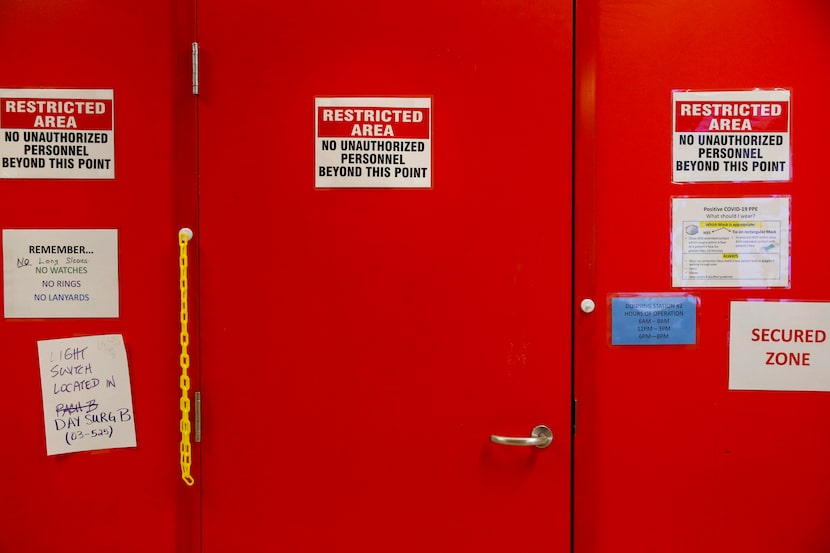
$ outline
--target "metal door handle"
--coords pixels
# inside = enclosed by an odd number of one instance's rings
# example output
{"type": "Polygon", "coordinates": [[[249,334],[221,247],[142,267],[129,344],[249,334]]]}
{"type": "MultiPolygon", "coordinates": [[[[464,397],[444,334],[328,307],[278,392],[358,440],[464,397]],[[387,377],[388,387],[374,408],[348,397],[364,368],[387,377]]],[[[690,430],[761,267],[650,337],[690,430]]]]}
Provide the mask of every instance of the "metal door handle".
{"type": "Polygon", "coordinates": [[[537,425],[531,432],[531,437],[511,437],[496,435],[491,435],[490,440],[494,443],[513,446],[534,446],[538,448],[546,448],[553,442],[553,433],[546,425],[537,425]]]}

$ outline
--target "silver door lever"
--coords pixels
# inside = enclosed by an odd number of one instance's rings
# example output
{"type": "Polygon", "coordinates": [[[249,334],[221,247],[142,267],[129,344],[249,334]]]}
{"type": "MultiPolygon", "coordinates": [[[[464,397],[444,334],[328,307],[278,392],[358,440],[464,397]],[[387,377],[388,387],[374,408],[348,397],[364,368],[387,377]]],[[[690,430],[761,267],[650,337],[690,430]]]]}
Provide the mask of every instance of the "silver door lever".
{"type": "Polygon", "coordinates": [[[553,433],[546,425],[537,425],[531,432],[531,437],[511,437],[496,435],[491,435],[490,440],[494,443],[513,446],[534,446],[538,448],[546,448],[553,442],[553,433]]]}

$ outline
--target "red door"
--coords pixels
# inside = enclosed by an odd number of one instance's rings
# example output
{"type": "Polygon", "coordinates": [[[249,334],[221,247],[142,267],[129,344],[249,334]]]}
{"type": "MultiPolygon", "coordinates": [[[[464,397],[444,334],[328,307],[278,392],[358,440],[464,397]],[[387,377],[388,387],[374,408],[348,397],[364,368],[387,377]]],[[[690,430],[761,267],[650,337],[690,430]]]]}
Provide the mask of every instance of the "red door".
{"type": "Polygon", "coordinates": [[[199,39],[201,48],[200,139],[201,340],[203,361],[203,543],[205,551],[280,549],[288,551],[502,551],[541,544],[546,551],[570,550],[571,364],[571,4],[567,2],[430,2],[408,5],[385,2],[248,2],[236,5],[206,0],[199,6],[199,39]],[[428,144],[414,167],[410,157],[358,158],[379,170],[347,182],[327,161],[322,136],[337,136],[333,149],[365,138],[378,131],[388,155],[410,155],[392,144],[428,144]],[[365,128],[367,106],[411,113],[389,123],[430,121],[415,140],[387,136],[387,126],[365,128]],[[555,437],[547,449],[494,444],[490,434],[526,439],[536,425],[548,425],[555,437]],[[343,122],[360,111],[363,118],[351,142],[322,123],[343,122]],[[404,159],[411,181],[395,179],[404,159]]]}
{"type": "MultiPolygon", "coordinates": [[[[741,344],[733,331],[732,302],[763,300],[774,311],[776,301],[828,302],[826,257],[822,253],[828,191],[825,185],[825,110],[830,52],[830,6],[822,0],[801,0],[780,4],[751,1],[685,1],[642,3],[599,0],[581,4],[579,28],[586,30],[577,46],[578,80],[586,89],[578,104],[576,285],[577,299],[592,298],[598,306],[592,314],[577,312],[575,361],[578,427],[575,439],[575,545],[577,552],[684,551],[824,552],[830,548],[830,478],[826,475],[830,457],[825,422],[830,414],[830,395],[816,391],[730,390],[730,348],[741,344]],[[790,91],[791,181],[672,183],[672,90],[745,91],[754,89],[790,91]],[[729,198],[738,206],[749,206],[745,197],[789,198],[791,225],[789,286],[674,286],[672,278],[672,198],[729,198]],[[696,297],[697,333],[694,345],[611,345],[613,299],[638,294],[656,297],[667,292],[696,297]]],[[[777,367],[778,372],[799,370],[799,366],[777,367]]]]}
{"type": "MultiPolygon", "coordinates": [[[[187,215],[195,210],[194,102],[189,82],[190,30],[188,7],[155,0],[134,3],[101,1],[55,2],[5,0],[0,3],[0,49],[3,60],[0,81],[3,99],[62,98],[72,101],[71,113],[23,112],[26,122],[8,115],[17,111],[3,103],[0,115],[3,143],[0,185],[0,220],[7,249],[20,246],[16,231],[44,231],[49,240],[31,245],[42,249],[26,257],[32,264],[4,263],[5,309],[0,325],[5,395],[0,407],[3,432],[0,480],[3,498],[0,520],[0,552],[64,551],[177,552],[198,548],[198,488],[188,488],[181,480],[179,468],[179,301],[178,228],[196,225],[187,215]],[[67,429],[65,438],[103,429],[100,425],[87,426],[85,415],[103,416],[104,395],[94,395],[105,387],[104,378],[66,375],[49,387],[49,394],[65,394],[87,384],[93,392],[89,409],[44,413],[38,353],[38,341],[112,334],[122,335],[127,357],[132,405],[130,413],[135,429],[135,447],[109,448],[111,435],[97,433],[95,450],[47,456],[46,431],[77,417],[82,427],[67,429]],[[102,290],[77,271],[47,276],[54,289],[36,280],[33,272],[21,280],[15,275],[32,270],[40,257],[64,269],[117,270],[117,290],[99,302],[102,290]],[[51,136],[36,139],[19,131],[19,143],[10,146],[5,131],[28,124],[29,131],[98,138],[106,136],[107,144],[83,142],[83,149],[46,151],[45,147],[80,145],[51,136]],[[116,239],[107,255],[76,245],[69,255],[53,255],[80,231],[116,239]],[[35,314],[31,295],[11,294],[22,283],[35,281],[49,304],[65,300],[66,311],[35,314]],[[108,95],[111,103],[90,101],[91,108],[74,102],[100,94],[108,95]],[[26,159],[34,173],[18,172],[12,158],[26,159]],[[52,164],[49,176],[38,172],[38,164],[52,164]],[[97,309],[88,310],[81,305],[87,294],[97,309]],[[21,146],[20,156],[8,156],[9,149],[21,146]],[[95,129],[100,115],[106,117],[106,126],[95,129]]],[[[110,379],[110,386],[118,389],[124,381],[110,379]]]]}

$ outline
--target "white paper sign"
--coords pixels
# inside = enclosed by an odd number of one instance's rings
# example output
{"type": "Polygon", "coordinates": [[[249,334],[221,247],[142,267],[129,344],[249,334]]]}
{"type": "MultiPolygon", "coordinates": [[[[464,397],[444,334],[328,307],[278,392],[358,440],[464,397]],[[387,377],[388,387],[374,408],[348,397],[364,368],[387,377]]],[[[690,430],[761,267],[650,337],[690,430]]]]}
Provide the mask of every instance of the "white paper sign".
{"type": "Polygon", "coordinates": [[[315,188],[430,188],[432,183],[431,112],[431,98],[401,97],[373,97],[339,98],[317,97],[315,101],[315,188]]]}
{"type": "Polygon", "coordinates": [[[41,375],[47,455],[52,455],[100,449],[135,447],[136,441],[129,373],[124,343],[122,335],[101,335],[95,336],[37,341],[41,375]]]}
{"type": "Polygon", "coordinates": [[[789,287],[790,197],[692,198],[672,198],[672,287],[789,287]]]}
{"type": "Polygon", "coordinates": [[[6,318],[113,318],[119,316],[118,253],[118,230],[15,230],[3,229],[4,294],[4,314],[6,318]]]}
{"type": "Polygon", "coordinates": [[[830,391],[830,303],[808,302],[736,302],[731,302],[729,349],[729,390],[739,390],[830,391]]]}
{"type": "Polygon", "coordinates": [[[791,180],[790,133],[790,91],[783,89],[707,92],[673,91],[673,183],[704,182],[782,182],[791,180]]]}
{"type": "Polygon", "coordinates": [[[0,89],[0,178],[32,179],[114,179],[114,103],[112,89],[0,89]]]}

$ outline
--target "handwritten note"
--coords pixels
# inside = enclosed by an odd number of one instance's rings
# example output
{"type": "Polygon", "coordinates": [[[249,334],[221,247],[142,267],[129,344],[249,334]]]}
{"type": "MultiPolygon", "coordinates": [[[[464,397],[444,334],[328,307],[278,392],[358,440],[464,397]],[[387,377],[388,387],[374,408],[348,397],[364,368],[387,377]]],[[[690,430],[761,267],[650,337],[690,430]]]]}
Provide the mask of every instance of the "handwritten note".
{"type": "Polygon", "coordinates": [[[136,447],[136,438],[129,375],[125,346],[121,335],[100,335],[94,336],[38,341],[38,347],[46,436],[47,455],[52,455],[102,449],[136,447]]]}

